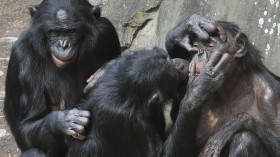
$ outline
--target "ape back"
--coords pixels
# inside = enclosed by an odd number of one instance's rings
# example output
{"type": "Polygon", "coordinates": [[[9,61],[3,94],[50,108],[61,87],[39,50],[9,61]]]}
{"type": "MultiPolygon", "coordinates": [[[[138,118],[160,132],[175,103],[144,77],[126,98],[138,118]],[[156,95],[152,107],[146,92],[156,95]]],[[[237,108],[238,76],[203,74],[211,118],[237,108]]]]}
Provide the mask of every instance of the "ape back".
{"type": "Polygon", "coordinates": [[[176,90],[179,82],[178,73],[175,65],[168,60],[168,57],[164,51],[159,49],[145,50],[126,55],[117,59],[113,65],[108,69],[103,78],[96,83],[91,93],[90,97],[86,102],[82,104],[81,108],[86,109],[91,111],[91,118],[90,125],[88,129],[88,135],[84,141],[75,140],[75,139],[70,140],[69,152],[69,156],[78,156],[83,157],[87,156],[104,157],[112,156],[121,157],[129,157],[133,156],[138,157],[152,157],[157,156],[161,149],[164,136],[164,132],[165,124],[163,116],[163,104],[169,99],[175,98],[176,94],[176,90]]]}

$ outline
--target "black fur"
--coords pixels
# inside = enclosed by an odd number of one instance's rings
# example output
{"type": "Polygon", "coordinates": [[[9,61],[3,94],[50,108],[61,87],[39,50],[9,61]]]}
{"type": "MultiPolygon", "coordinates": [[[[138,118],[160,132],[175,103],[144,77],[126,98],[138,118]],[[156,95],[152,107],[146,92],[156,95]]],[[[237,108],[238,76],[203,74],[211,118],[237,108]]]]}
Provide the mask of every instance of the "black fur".
{"type": "MultiPolygon", "coordinates": [[[[235,53],[234,49],[236,45],[244,47],[243,55],[238,57],[232,58],[235,62],[231,62],[233,70],[229,72],[236,74],[234,75],[228,75],[231,79],[225,80],[224,84],[229,85],[227,91],[223,90],[221,87],[219,93],[215,93],[209,100],[201,104],[194,104],[193,109],[187,112],[185,108],[181,109],[184,106],[190,106],[191,102],[188,102],[188,97],[184,97],[181,102],[179,112],[172,131],[170,135],[173,138],[168,138],[166,142],[165,156],[180,156],[184,154],[188,154],[188,156],[198,156],[201,152],[200,156],[265,156],[275,157],[280,155],[280,139],[278,134],[279,130],[279,122],[277,122],[277,115],[279,103],[280,89],[280,78],[268,70],[262,62],[261,52],[249,42],[247,37],[236,24],[230,22],[220,21],[216,22],[227,32],[227,41],[230,47],[222,52],[235,53]],[[208,121],[204,119],[210,111],[214,111],[216,118],[224,122],[215,126],[209,130],[208,125],[208,121]],[[239,81],[233,86],[240,86],[237,88],[231,86],[233,81],[239,81]],[[226,92],[228,98],[222,97],[220,93],[224,93],[226,92]],[[202,136],[206,140],[202,141],[195,137],[202,136]],[[248,82],[241,85],[240,79],[242,79],[248,82]],[[209,132],[212,134],[208,136],[204,132],[209,132]],[[225,120],[224,118],[232,116],[232,118],[225,120]],[[196,130],[199,125],[203,129],[196,130]],[[237,101],[240,99],[244,101],[241,102],[237,101]]],[[[167,52],[173,57],[181,57],[190,60],[192,59],[192,53],[177,45],[165,45],[171,50],[167,52]]],[[[220,34],[214,34],[212,33],[210,37],[219,38],[220,34]]],[[[193,91],[186,94],[193,94],[193,91]]],[[[167,44],[172,44],[172,42],[167,42],[167,44]]],[[[190,85],[187,90],[190,91],[190,85]]],[[[202,20],[198,18],[197,21],[202,20]]]]}
{"type": "Polygon", "coordinates": [[[92,12],[93,6],[89,4],[86,0],[44,0],[40,5],[31,7],[30,11],[32,18],[31,26],[23,33],[13,47],[8,67],[6,82],[6,93],[4,109],[8,123],[11,127],[12,132],[19,147],[23,152],[34,147],[41,149],[50,156],[60,156],[65,153],[66,147],[64,144],[64,137],[61,132],[53,131],[52,127],[45,125],[48,118],[52,122],[51,113],[53,112],[52,105],[58,106],[64,99],[66,108],[72,108],[84,98],[83,89],[89,76],[95,72],[101,65],[111,59],[120,55],[120,44],[114,27],[106,18],[95,16],[92,12]],[[58,68],[53,62],[50,51],[48,32],[51,28],[58,28],[62,29],[59,33],[65,33],[64,30],[74,30],[78,32],[79,36],[67,36],[78,41],[74,47],[77,56],[76,60],[66,67],[62,68],[58,68]],[[61,8],[67,11],[69,20],[65,21],[57,21],[55,14],[61,8]]]}
{"type": "Polygon", "coordinates": [[[94,87],[90,97],[80,108],[90,110],[92,116],[88,130],[88,134],[85,141],[73,139],[70,141],[69,152],[68,156],[83,157],[155,157],[159,155],[164,138],[164,130],[165,126],[163,114],[163,104],[168,100],[176,97],[176,92],[179,81],[179,74],[174,64],[170,62],[166,53],[162,50],[156,48],[152,50],[142,50],[119,58],[115,62],[104,75],[103,79],[98,81],[94,87]]]}

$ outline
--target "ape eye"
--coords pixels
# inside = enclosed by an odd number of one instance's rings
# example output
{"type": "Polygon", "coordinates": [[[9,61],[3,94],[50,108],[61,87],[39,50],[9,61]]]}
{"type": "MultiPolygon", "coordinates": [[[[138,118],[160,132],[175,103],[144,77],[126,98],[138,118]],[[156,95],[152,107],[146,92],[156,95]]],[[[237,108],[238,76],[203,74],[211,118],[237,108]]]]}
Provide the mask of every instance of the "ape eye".
{"type": "Polygon", "coordinates": [[[59,34],[60,31],[55,29],[52,29],[48,30],[48,32],[49,35],[54,35],[59,34]]]}
{"type": "Polygon", "coordinates": [[[215,42],[213,41],[211,41],[206,44],[208,48],[212,48],[215,47],[215,42]]]}
{"type": "Polygon", "coordinates": [[[212,44],[208,44],[207,47],[212,48],[215,46],[212,44]]]}
{"type": "Polygon", "coordinates": [[[77,30],[75,29],[71,29],[67,30],[67,33],[72,34],[78,33],[77,32],[77,30]]]}

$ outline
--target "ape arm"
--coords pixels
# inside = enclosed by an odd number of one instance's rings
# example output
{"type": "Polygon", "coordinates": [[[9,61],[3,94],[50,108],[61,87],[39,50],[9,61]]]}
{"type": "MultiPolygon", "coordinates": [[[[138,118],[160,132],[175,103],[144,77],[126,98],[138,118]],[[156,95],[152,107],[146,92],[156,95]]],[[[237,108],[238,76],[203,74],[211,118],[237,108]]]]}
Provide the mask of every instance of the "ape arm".
{"type": "Polygon", "coordinates": [[[224,80],[224,72],[225,64],[228,62],[229,56],[227,53],[220,53],[214,52],[210,59],[207,63],[201,74],[196,78],[194,76],[194,70],[193,68],[190,74],[189,85],[188,90],[185,96],[182,100],[180,106],[179,113],[172,130],[169,136],[164,145],[161,155],[165,157],[180,156],[187,154],[190,156],[196,156],[195,147],[195,143],[190,143],[190,141],[195,141],[196,128],[200,115],[201,108],[205,101],[210,97],[212,93],[219,89],[222,84],[224,80]]]}
{"type": "MultiPolygon", "coordinates": [[[[11,129],[20,148],[24,150],[33,147],[38,147],[47,150],[57,143],[58,139],[64,138],[61,134],[75,135],[78,133],[83,133],[83,126],[86,125],[89,115],[89,111],[78,111],[77,109],[61,111],[52,111],[51,106],[45,95],[43,77],[39,77],[41,72],[33,70],[29,68],[35,59],[30,57],[27,52],[24,57],[20,56],[21,54],[14,48],[11,55],[11,59],[9,63],[6,84],[5,109],[6,117],[10,125],[13,126],[11,129]]],[[[40,67],[32,69],[41,69],[40,67]]]]}
{"type": "Polygon", "coordinates": [[[280,151],[279,149],[280,145],[280,141],[270,132],[262,127],[260,127],[260,124],[256,122],[254,118],[248,114],[246,113],[241,113],[233,118],[225,124],[216,132],[210,137],[209,138],[203,150],[200,155],[200,157],[219,157],[222,151],[222,150],[234,135],[240,132],[245,131],[249,131],[253,133],[261,139],[262,139],[262,142],[266,145],[265,149],[269,152],[273,152],[275,154],[271,154],[271,156],[280,156],[280,151]]]}

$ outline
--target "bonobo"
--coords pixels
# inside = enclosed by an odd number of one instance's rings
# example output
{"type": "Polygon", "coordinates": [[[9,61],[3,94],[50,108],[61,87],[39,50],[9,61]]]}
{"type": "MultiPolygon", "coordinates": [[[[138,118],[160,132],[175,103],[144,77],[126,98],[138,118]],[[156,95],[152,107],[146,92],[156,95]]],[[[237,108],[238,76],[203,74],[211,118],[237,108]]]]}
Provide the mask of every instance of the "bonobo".
{"type": "Polygon", "coordinates": [[[30,7],[29,10],[32,17],[31,26],[21,35],[19,39],[13,46],[8,68],[6,83],[6,93],[4,110],[6,115],[7,120],[17,143],[22,152],[22,156],[65,156],[67,149],[64,138],[65,134],[74,136],[78,138],[82,137],[84,133],[84,126],[88,123],[89,112],[81,110],[72,109],[84,99],[83,89],[86,85],[86,80],[92,74],[104,63],[120,55],[120,46],[117,34],[114,27],[106,18],[100,17],[100,8],[92,5],[85,0],[43,0],[39,5],[30,7]]]}
{"type": "MultiPolygon", "coordinates": [[[[192,156],[209,156],[213,157],[222,156],[262,156],[275,157],[280,156],[280,129],[279,114],[280,78],[272,73],[265,67],[261,61],[261,55],[258,49],[250,44],[245,34],[241,32],[240,28],[235,24],[227,22],[214,22],[208,19],[206,30],[199,33],[201,34],[209,34],[204,39],[191,36],[194,34],[187,32],[176,44],[172,31],[167,38],[167,47],[169,47],[169,52],[172,57],[179,57],[191,60],[190,67],[194,81],[201,75],[201,71],[205,70],[205,64],[208,64],[209,57],[213,56],[214,52],[221,53],[225,52],[229,54],[228,63],[225,67],[225,78],[224,82],[212,96],[205,99],[202,95],[201,99],[196,98],[191,109],[184,107],[186,100],[182,100],[178,115],[175,124],[183,121],[186,126],[182,125],[171,135],[178,138],[188,138],[190,143],[186,143],[178,140],[176,144],[186,149],[181,149],[181,154],[189,153],[192,156]],[[179,136],[183,129],[186,134],[179,136]],[[176,53],[175,49],[179,50],[176,53]],[[198,101],[203,103],[196,103],[198,101]]],[[[197,16],[197,21],[207,21],[205,18],[197,16]]]]}
{"type": "MultiPolygon", "coordinates": [[[[280,78],[269,71],[262,63],[260,51],[250,44],[246,36],[239,28],[236,24],[225,22],[217,22],[226,32],[229,47],[225,50],[229,53],[230,58],[228,66],[225,72],[225,82],[210,100],[204,104],[201,110],[201,116],[197,128],[196,145],[204,147],[201,156],[227,156],[276,157],[280,156],[280,121],[279,108],[280,104],[279,100],[280,96],[280,78]]],[[[219,46],[214,42],[209,49],[205,48],[203,52],[210,53],[212,48],[219,46]]],[[[201,53],[201,42],[198,42],[198,54],[201,53]]],[[[193,65],[199,65],[202,61],[194,60],[193,65]]],[[[215,41],[218,38],[213,35],[215,41]]],[[[198,73],[201,68],[197,68],[198,73]]]]}
{"type": "MultiPolygon", "coordinates": [[[[118,157],[122,156],[149,157],[156,157],[160,154],[165,137],[164,129],[165,125],[163,114],[163,108],[165,103],[169,100],[178,98],[177,92],[178,86],[181,81],[186,81],[188,72],[188,62],[181,59],[176,59],[170,60],[166,52],[157,48],[150,50],[141,50],[123,56],[115,60],[106,70],[101,79],[97,80],[91,91],[89,99],[81,105],[81,109],[91,111],[90,123],[86,131],[87,137],[82,141],[73,138],[69,139],[69,149],[68,156],[91,157],[114,156],[118,157]]],[[[213,85],[212,79],[201,79],[201,80],[213,85]]],[[[220,69],[216,74],[222,74],[220,69]]],[[[212,68],[212,63],[207,66],[212,68]]],[[[213,60],[220,58],[215,56],[213,60]]]]}

